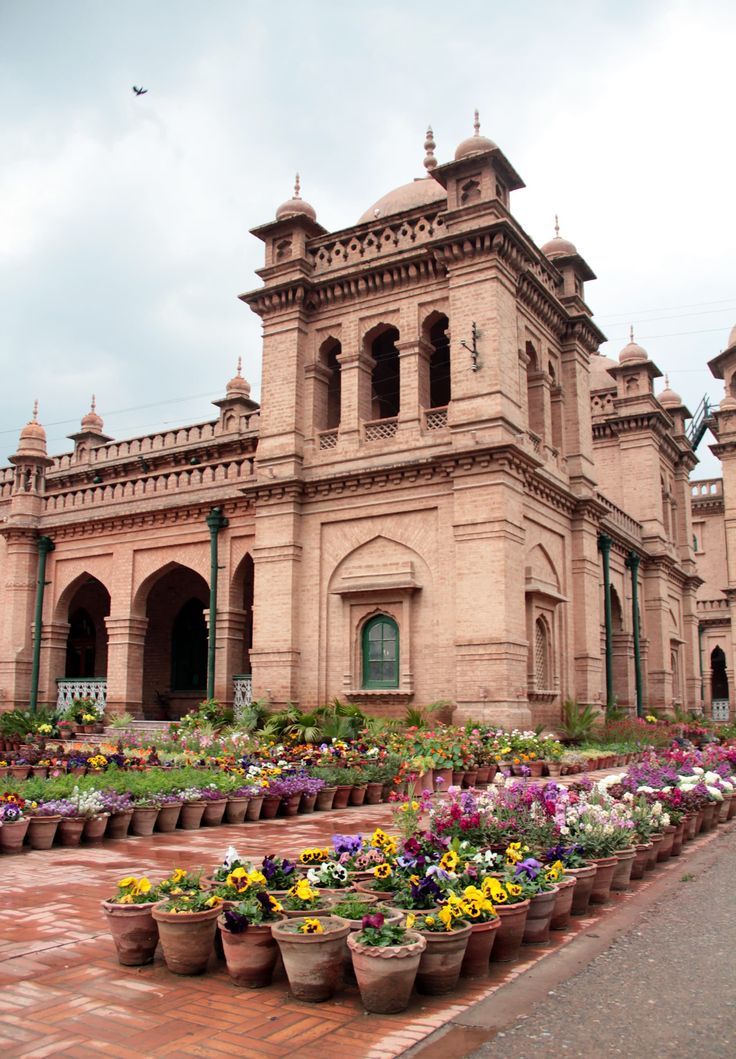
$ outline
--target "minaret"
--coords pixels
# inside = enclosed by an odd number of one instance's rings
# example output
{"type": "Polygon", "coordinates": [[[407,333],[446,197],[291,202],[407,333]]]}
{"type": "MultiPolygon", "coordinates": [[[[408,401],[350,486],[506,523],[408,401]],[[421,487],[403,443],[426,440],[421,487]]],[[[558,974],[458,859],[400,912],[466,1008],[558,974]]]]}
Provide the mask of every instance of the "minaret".
{"type": "Polygon", "coordinates": [[[230,433],[253,428],[258,417],[253,417],[251,413],[258,412],[259,404],[250,397],[251,388],[249,382],[242,376],[242,357],[238,356],[236,375],[226,385],[226,396],[211,402],[220,408],[220,416],[219,425],[221,433],[230,433]]]}
{"type": "Polygon", "coordinates": [[[104,422],[96,410],[96,399],[94,393],[91,398],[90,411],[81,419],[80,431],[69,436],[70,440],[74,441],[75,445],[73,458],[76,463],[88,457],[91,450],[102,446],[113,439],[103,433],[104,422]]]}

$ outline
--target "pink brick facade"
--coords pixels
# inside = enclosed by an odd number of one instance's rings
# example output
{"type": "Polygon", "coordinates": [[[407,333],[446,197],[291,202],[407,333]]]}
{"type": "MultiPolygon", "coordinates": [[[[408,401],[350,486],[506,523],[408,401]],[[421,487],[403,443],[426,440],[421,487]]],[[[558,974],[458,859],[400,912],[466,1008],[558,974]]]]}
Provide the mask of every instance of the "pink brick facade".
{"type": "Polygon", "coordinates": [[[216,506],[229,521],[219,535],[215,695],[232,700],[234,675],[251,671],[255,697],[310,707],[338,696],[382,713],[443,699],[456,704],[456,715],[521,725],[556,719],[565,698],[602,705],[607,694],[601,534],[610,548],[612,688],[621,705],[636,706],[631,556],[637,557],[644,703],[661,706],[701,704],[697,599],[701,578],[696,564],[688,476],[697,461],[685,432],[686,409],[672,392],[654,396],[659,370],[632,340],[616,363],[596,353],[602,338],[585,300],[585,284],[596,277],[572,244],[557,237],[539,250],[510,213],[510,193],[523,183],[498,147],[475,132],[450,162],[437,167],[428,138],[427,176],[383,197],[354,227],[329,234],[298,194],[254,233],[265,245],[261,287],[241,297],[263,320],[262,401],[259,409],[240,374],[230,381],[215,421],[126,441],[109,440],[94,409],[84,419],[72,453],[48,459],[39,423],[25,427],[12,467],[0,472],[0,573],[4,602],[0,625],[0,700],[5,707],[28,702],[39,535],[51,538],[41,636],[39,702],[55,701],[56,681],[92,664],[107,682],[107,708],[154,716],[179,713],[204,695],[201,666],[209,619],[210,535],[204,518],[216,506]],[[383,681],[370,678],[368,631],[376,623],[397,635],[383,681]]]}

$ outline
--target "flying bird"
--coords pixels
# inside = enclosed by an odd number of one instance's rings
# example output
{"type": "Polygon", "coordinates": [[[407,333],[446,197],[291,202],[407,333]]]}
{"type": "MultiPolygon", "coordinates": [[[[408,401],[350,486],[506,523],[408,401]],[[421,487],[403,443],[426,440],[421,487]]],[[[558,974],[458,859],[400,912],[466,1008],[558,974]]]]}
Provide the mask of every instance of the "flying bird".
{"type": "Polygon", "coordinates": [[[142,87],[132,86],[132,91],[138,96],[140,96],[147,93],[148,90],[142,87]]]}

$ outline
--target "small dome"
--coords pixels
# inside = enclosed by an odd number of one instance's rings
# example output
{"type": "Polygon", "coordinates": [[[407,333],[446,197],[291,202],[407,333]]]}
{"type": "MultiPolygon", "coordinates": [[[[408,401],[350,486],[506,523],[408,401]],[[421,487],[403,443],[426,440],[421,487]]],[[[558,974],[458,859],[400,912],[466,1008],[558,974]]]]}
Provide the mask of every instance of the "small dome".
{"type": "Polygon", "coordinates": [[[418,178],[387,193],[362,214],[357,223],[359,224],[369,222],[380,217],[387,217],[416,207],[442,204],[446,204],[446,190],[430,176],[422,178],[418,178]]]}
{"type": "Polygon", "coordinates": [[[649,360],[646,350],[634,341],[633,327],[630,328],[630,342],[619,352],[619,363],[643,363],[649,360]]]}
{"type": "Polygon", "coordinates": [[[82,431],[97,433],[101,433],[104,425],[102,418],[96,412],[96,402],[95,395],[92,396],[90,411],[81,419],[81,427],[82,431]]]}
{"type": "Polygon", "coordinates": [[[455,160],[459,160],[470,156],[488,151],[496,148],[497,146],[493,141],[486,137],[480,135],[479,113],[476,109],[474,117],[474,134],[461,142],[456,149],[455,154],[455,160]]]}
{"type": "Polygon", "coordinates": [[[316,221],[316,212],[310,204],[301,198],[300,191],[300,180],[299,175],[297,172],[295,183],[294,193],[293,197],[280,205],[276,211],[276,220],[279,221],[295,216],[302,215],[306,216],[313,221],[316,221]]]}
{"type": "Polygon", "coordinates": [[[246,379],[241,375],[242,367],[242,358],[238,357],[238,362],[236,375],[227,383],[226,392],[228,397],[242,396],[249,399],[251,389],[250,385],[246,379]]]}
{"type": "Polygon", "coordinates": [[[37,400],[34,405],[33,417],[21,430],[16,456],[46,456],[46,433],[43,427],[37,420],[38,408],[37,400]]]}
{"type": "Polygon", "coordinates": [[[661,405],[666,408],[672,407],[673,408],[682,405],[682,397],[670,388],[668,376],[665,376],[665,388],[658,396],[658,400],[661,405]]]}
{"type": "Polygon", "coordinates": [[[726,348],[730,349],[731,348],[736,346],[736,324],[730,331],[726,348]]]}
{"type": "Polygon", "coordinates": [[[590,387],[591,391],[604,389],[616,389],[616,384],[615,377],[610,374],[611,370],[617,366],[617,362],[602,354],[598,353],[591,356],[590,361],[590,387]]]}
{"type": "Polygon", "coordinates": [[[550,259],[557,257],[570,256],[577,255],[577,250],[574,244],[568,240],[561,238],[558,218],[556,214],[555,219],[555,237],[544,244],[541,248],[542,253],[550,259]]]}

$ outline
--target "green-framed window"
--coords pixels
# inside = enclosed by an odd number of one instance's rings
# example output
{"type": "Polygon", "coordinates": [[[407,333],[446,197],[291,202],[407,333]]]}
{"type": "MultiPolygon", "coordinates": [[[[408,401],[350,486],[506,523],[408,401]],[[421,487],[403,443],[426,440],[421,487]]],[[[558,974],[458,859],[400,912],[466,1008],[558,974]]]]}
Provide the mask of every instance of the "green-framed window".
{"type": "Polygon", "coordinates": [[[397,688],[399,684],[399,631],[397,623],[387,615],[379,614],[369,620],[364,626],[362,636],[362,667],[363,685],[366,689],[375,688],[397,688]]]}

